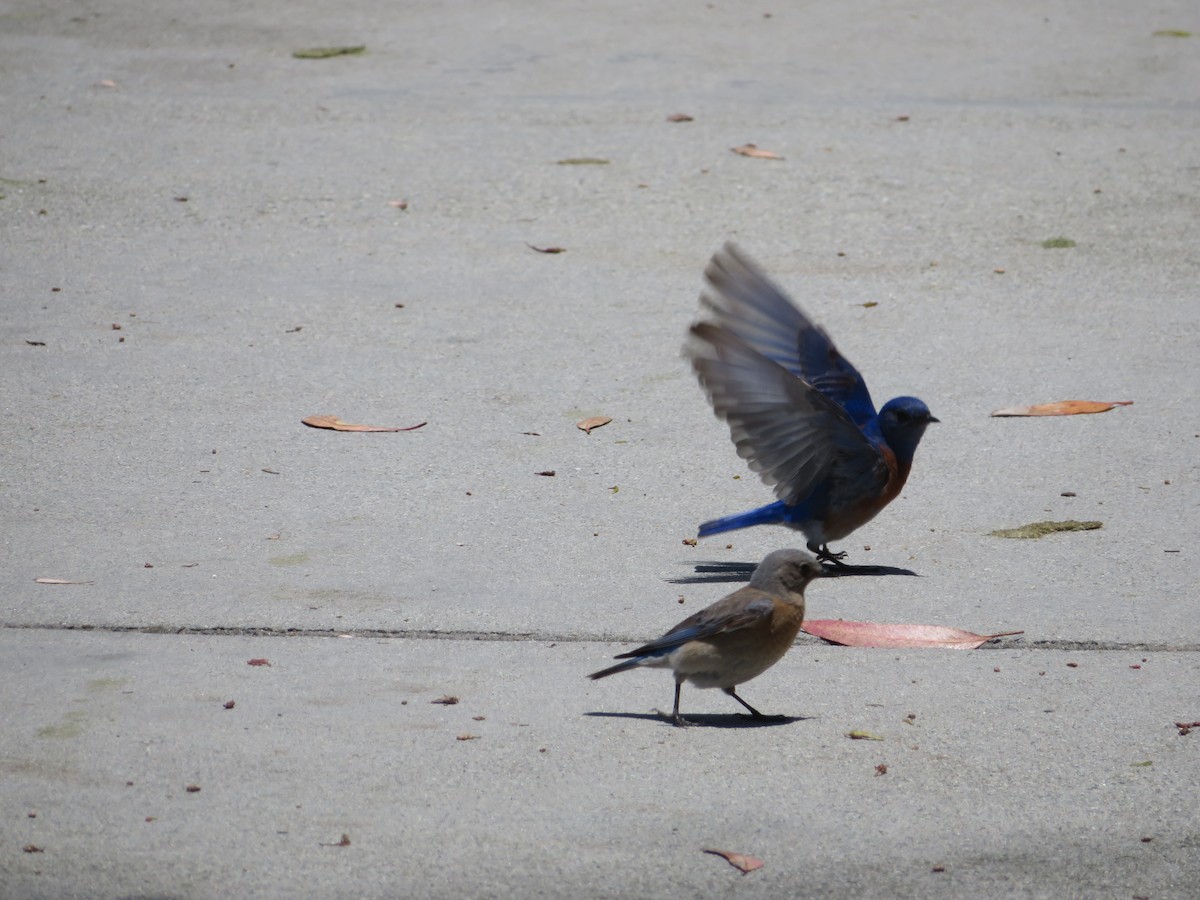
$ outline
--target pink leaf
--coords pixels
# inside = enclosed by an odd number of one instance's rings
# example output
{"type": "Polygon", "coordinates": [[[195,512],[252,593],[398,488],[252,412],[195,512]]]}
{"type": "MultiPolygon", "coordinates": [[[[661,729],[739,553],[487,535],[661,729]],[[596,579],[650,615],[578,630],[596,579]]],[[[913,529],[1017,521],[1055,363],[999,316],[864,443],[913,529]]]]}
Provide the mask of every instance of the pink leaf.
{"type": "Polygon", "coordinates": [[[922,648],[975,649],[987,641],[998,637],[1023,634],[1019,631],[981,635],[954,628],[932,625],[875,623],[838,620],[807,620],[801,628],[807,633],[830,642],[847,646],[885,648],[922,648]]]}

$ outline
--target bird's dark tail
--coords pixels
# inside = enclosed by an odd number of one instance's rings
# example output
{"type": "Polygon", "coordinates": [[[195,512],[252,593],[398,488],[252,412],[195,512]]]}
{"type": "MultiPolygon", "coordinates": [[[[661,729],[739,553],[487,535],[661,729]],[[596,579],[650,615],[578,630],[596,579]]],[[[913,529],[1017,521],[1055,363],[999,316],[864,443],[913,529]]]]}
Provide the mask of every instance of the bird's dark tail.
{"type": "Polygon", "coordinates": [[[641,657],[626,660],[616,665],[590,674],[588,678],[594,680],[602,678],[628,670],[640,666],[642,662],[641,657]]]}
{"type": "Polygon", "coordinates": [[[699,527],[698,534],[700,538],[727,531],[763,524],[782,524],[785,520],[786,505],[781,500],[766,506],[750,511],[704,522],[699,527]]]}

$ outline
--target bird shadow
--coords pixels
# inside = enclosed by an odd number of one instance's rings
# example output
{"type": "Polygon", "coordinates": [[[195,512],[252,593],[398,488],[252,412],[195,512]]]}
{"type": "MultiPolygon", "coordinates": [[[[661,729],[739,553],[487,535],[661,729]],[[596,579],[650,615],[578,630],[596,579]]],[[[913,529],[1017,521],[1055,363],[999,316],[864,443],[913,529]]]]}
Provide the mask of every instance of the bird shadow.
{"type": "MultiPolygon", "coordinates": [[[[689,714],[684,717],[686,724],[690,726],[713,728],[733,728],[737,729],[771,727],[790,724],[812,718],[800,716],[764,716],[760,718],[738,713],[724,714],[689,714]]],[[[588,712],[583,714],[588,717],[634,719],[652,721],[676,727],[671,715],[660,711],[651,713],[603,712],[588,712]]]]}
{"type": "MultiPolygon", "coordinates": [[[[696,574],[675,578],[667,579],[669,584],[727,583],[748,582],[758,563],[729,561],[701,560],[684,564],[693,565],[696,574]]],[[[840,566],[824,565],[825,576],[834,577],[874,576],[897,575],[920,577],[917,573],[909,569],[887,566],[860,566],[844,564],[840,566]]]]}

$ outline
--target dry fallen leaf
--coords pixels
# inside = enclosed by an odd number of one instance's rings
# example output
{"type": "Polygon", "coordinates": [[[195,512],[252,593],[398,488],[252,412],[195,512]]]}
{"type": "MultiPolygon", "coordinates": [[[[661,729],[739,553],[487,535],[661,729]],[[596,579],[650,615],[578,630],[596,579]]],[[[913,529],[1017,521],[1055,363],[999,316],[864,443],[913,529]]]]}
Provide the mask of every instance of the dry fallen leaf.
{"type": "Polygon", "coordinates": [[[199,785],[191,784],[186,786],[185,790],[189,793],[197,793],[201,791],[201,787],[199,785]]]}
{"type": "Polygon", "coordinates": [[[611,417],[603,416],[593,416],[580,421],[575,424],[577,428],[589,434],[593,430],[608,424],[612,421],[611,417]]]}
{"type": "Polygon", "coordinates": [[[247,661],[247,665],[255,667],[271,667],[271,664],[267,658],[252,658],[247,661]]]}
{"type": "Polygon", "coordinates": [[[40,577],[35,579],[35,583],[53,585],[93,584],[93,581],[79,581],[64,579],[40,577]]]}
{"type": "Polygon", "coordinates": [[[782,160],[785,159],[772,151],[759,148],[754,143],[748,143],[739,147],[731,148],[733,152],[744,156],[761,159],[782,160]]]}
{"type": "Polygon", "coordinates": [[[704,853],[720,856],[744,874],[748,873],[760,868],[764,865],[762,860],[745,854],[712,848],[703,848],[704,853]]]}
{"type": "Polygon", "coordinates": [[[527,246],[534,251],[545,254],[557,254],[566,252],[566,248],[557,246],[543,247],[535,246],[527,243],[527,246]]]}
{"type": "Polygon", "coordinates": [[[667,116],[667,121],[673,123],[684,123],[694,121],[694,119],[691,115],[680,113],[667,116]]]}
{"type": "Polygon", "coordinates": [[[31,843],[25,845],[21,848],[24,853],[43,853],[44,849],[41,847],[31,843]]]}
{"type": "Polygon", "coordinates": [[[310,427],[348,432],[397,432],[417,430],[428,423],[422,422],[414,426],[402,427],[392,427],[349,424],[332,415],[314,415],[303,419],[302,423],[310,427]]]}
{"type": "Polygon", "coordinates": [[[469,741],[479,739],[480,735],[465,733],[456,736],[456,741],[469,741]]]}
{"type": "Polygon", "coordinates": [[[1195,721],[1191,722],[1175,722],[1174,724],[1179,730],[1179,735],[1184,736],[1188,735],[1193,729],[1200,729],[1200,721],[1195,721]]]}
{"type": "Polygon", "coordinates": [[[928,648],[973,649],[994,638],[1024,633],[1019,631],[982,635],[944,626],[908,624],[891,624],[837,620],[807,620],[801,628],[807,633],[830,642],[847,646],[885,648],[928,648]]]}
{"type": "Polygon", "coordinates": [[[1010,407],[994,411],[989,415],[996,417],[1058,416],[1099,413],[1108,411],[1117,406],[1133,405],[1133,401],[1116,401],[1110,402],[1075,400],[1041,403],[1036,405],[1010,407]]]}
{"type": "Polygon", "coordinates": [[[441,697],[430,701],[431,704],[437,704],[450,706],[451,705],[455,705],[459,703],[459,698],[452,695],[444,695],[441,697]]]}
{"type": "Polygon", "coordinates": [[[366,52],[366,45],[355,45],[353,46],[338,46],[303,48],[292,52],[292,57],[299,59],[323,59],[348,55],[360,55],[366,52]]]}
{"type": "Polygon", "coordinates": [[[556,470],[544,470],[534,473],[537,475],[547,477],[556,477],[556,470]]]}

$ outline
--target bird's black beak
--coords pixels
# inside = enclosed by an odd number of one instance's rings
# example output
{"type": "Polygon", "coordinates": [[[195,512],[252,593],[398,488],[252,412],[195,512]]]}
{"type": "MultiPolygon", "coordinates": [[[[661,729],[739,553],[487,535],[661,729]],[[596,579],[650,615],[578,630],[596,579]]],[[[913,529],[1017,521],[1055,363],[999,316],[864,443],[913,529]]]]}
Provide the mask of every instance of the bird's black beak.
{"type": "Polygon", "coordinates": [[[930,415],[928,419],[928,423],[941,423],[941,420],[937,418],[932,415],[930,415]]]}

